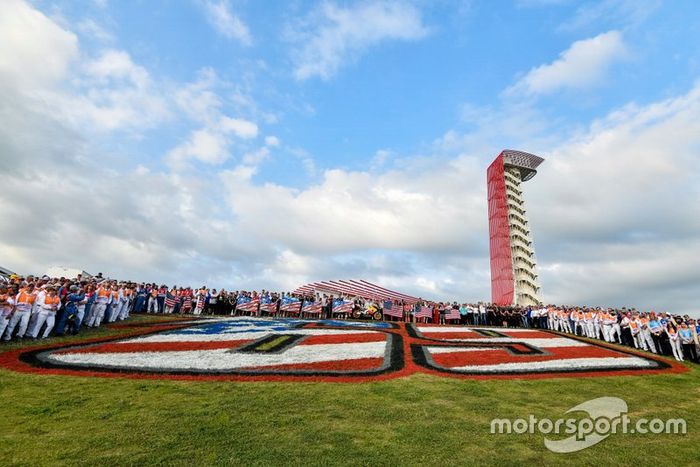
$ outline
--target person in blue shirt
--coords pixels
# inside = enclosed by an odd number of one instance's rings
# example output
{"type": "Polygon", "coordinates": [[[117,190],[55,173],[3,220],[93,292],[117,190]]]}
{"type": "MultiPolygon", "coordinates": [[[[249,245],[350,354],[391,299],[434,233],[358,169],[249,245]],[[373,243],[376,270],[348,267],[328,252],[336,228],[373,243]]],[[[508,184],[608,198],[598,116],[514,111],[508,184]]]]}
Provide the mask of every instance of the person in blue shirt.
{"type": "Polygon", "coordinates": [[[698,358],[693,333],[689,326],[684,322],[680,324],[680,328],[678,331],[680,341],[682,348],[683,353],[688,359],[692,361],[697,362],[698,358]]]}
{"type": "Polygon", "coordinates": [[[648,326],[655,348],[658,349],[659,353],[664,354],[664,351],[660,345],[660,337],[663,331],[663,329],[659,321],[655,312],[651,312],[649,318],[648,326]]]}
{"type": "Polygon", "coordinates": [[[60,316],[55,329],[55,334],[58,336],[62,336],[66,331],[66,326],[68,326],[70,332],[76,334],[80,326],[78,314],[78,306],[85,298],[85,292],[79,289],[78,285],[73,285],[69,287],[69,292],[66,298],[64,313],[60,316]]]}
{"type": "Polygon", "coordinates": [[[141,313],[145,310],[146,302],[148,297],[148,293],[146,289],[143,284],[138,286],[136,293],[136,298],[133,311],[136,313],[141,313]]]}

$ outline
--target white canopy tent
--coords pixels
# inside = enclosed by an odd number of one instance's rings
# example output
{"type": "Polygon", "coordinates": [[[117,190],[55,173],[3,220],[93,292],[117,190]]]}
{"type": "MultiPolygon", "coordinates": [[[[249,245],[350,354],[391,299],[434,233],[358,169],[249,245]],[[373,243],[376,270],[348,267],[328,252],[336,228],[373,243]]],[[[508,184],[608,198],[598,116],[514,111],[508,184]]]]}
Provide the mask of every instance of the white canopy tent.
{"type": "Polygon", "coordinates": [[[79,274],[84,278],[92,277],[92,275],[85,271],[80,269],[63,267],[59,266],[51,267],[43,274],[52,278],[58,278],[62,277],[70,279],[76,278],[79,274]]]}

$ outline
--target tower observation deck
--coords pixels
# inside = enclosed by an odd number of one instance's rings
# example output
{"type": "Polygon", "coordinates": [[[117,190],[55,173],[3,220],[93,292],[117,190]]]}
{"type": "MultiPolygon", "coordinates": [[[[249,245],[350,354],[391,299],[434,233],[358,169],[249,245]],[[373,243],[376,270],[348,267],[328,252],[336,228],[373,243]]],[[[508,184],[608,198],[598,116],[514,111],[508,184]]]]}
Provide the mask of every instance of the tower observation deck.
{"type": "Polygon", "coordinates": [[[524,306],[540,304],[539,294],[540,288],[536,267],[536,258],[522,194],[521,183],[531,179],[537,174],[536,169],[545,160],[535,155],[515,150],[503,150],[490,165],[487,172],[489,231],[492,303],[503,306],[512,305],[524,306]]]}

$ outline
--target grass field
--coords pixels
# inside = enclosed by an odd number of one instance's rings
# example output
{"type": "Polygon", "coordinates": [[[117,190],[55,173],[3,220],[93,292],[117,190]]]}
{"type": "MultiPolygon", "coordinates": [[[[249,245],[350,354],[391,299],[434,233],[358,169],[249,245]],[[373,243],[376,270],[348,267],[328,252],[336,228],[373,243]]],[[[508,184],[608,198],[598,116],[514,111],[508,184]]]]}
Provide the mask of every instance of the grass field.
{"type": "MultiPolygon", "coordinates": [[[[691,371],[681,374],[615,377],[477,381],[417,375],[401,379],[359,384],[182,381],[33,375],[0,369],[0,465],[129,465],[140,464],[327,465],[526,465],[574,464],[579,465],[698,465],[700,459],[698,424],[700,417],[700,368],[691,364],[691,371]],[[619,396],[628,403],[630,418],[686,418],[689,429],[686,435],[617,434],[590,448],[571,454],[554,454],[544,447],[542,435],[490,435],[491,418],[544,417],[561,418],[570,407],[600,396],[619,396]]],[[[89,333],[95,336],[122,333],[126,330],[108,329],[89,333]]],[[[31,345],[27,343],[3,345],[1,351],[31,345]]],[[[135,321],[154,318],[134,317],[135,321]]]]}

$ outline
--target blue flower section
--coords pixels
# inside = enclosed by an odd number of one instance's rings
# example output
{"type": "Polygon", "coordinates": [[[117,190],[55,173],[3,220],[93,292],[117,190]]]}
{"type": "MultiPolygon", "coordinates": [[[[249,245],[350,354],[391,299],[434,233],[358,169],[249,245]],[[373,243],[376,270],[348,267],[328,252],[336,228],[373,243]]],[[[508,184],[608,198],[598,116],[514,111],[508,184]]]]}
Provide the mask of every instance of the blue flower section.
{"type": "Polygon", "coordinates": [[[335,320],[322,320],[317,323],[328,326],[341,327],[359,328],[380,329],[384,329],[391,328],[391,324],[384,322],[354,322],[335,320]]]}
{"type": "MultiPolygon", "coordinates": [[[[180,330],[165,331],[165,334],[192,335],[201,335],[232,334],[243,333],[258,329],[261,331],[278,331],[282,332],[287,331],[300,324],[309,323],[309,321],[292,319],[278,319],[271,318],[267,319],[245,319],[225,321],[221,321],[199,325],[180,330]]],[[[391,324],[384,322],[355,322],[336,320],[322,320],[314,322],[324,326],[347,328],[372,329],[384,329],[391,328],[391,324]]]]}
{"type": "Polygon", "coordinates": [[[252,327],[267,331],[287,331],[294,325],[301,321],[296,320],[239,320],[233,321],[218,322],[189,328],[181,330],[168,331],[167,334],[194,334],[201,335],[226,334],[233,334],[246,332],[250,332],[252,327]]]}

